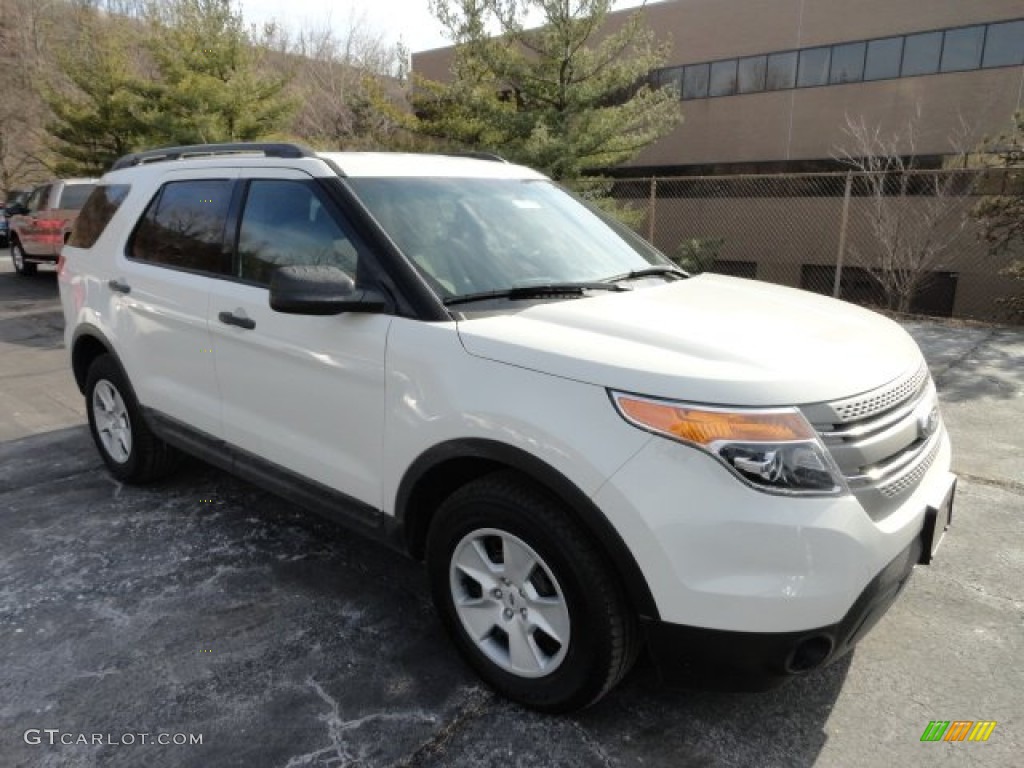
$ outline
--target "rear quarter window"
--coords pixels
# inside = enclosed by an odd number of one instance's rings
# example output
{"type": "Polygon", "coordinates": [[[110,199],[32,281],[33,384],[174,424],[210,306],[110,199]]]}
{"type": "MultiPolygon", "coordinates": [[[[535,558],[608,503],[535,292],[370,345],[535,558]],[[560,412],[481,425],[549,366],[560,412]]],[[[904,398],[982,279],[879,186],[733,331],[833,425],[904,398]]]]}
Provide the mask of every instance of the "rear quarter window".
{"type": "Polygon", "coordinates": [[[96,186],[85,202],[74,226],[68,245],[81,248],[89,248],[94,245],[129,192],[131,186],[124,184],[96,186]]]}
{"type": "Polygon", "coordinates": [[[64,186],[56,205],[55,208],[62,210],[80,210],[95,188],[96,184],[70,184],[64,186]]]}

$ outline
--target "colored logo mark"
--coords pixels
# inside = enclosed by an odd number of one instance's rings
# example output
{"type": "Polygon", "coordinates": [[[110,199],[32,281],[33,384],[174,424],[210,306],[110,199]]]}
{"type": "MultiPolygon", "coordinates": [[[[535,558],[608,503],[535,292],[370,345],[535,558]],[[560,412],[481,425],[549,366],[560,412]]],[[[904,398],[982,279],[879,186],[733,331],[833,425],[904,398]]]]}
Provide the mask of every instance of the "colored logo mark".
{"type": "Polygon", "coordinates": [[[948,742],[973,741],[983,742],[988,740],[997,725],[997,721],[930,721],[920,738],[922,742],[931,742],[944,741],[948,742]]]}

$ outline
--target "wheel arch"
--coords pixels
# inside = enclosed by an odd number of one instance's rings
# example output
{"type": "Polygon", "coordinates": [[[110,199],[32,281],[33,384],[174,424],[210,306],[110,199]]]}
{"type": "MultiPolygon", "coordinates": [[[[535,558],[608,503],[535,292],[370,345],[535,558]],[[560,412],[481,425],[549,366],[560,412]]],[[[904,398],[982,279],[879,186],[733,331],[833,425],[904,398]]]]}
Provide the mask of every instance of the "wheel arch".
{"type": "Polygon", "coordinates": [[[635,558],[613,525],[588,496],[558,470],[523,450],[497,441],[474,438],[448,441],[426,451],[415,460],[403,476],[396,495],[395,514],[399,528],[404,532],[405,545],[412,558],[423,559],[427,536],[434,513],[446,497],[466,483],[496,471],[510,469],[518,472],[541,486],[563,503],[575,520],[589,532],[614,569],[631,603],[641,618],[659,619],[659,614],[652,593],[635,558]]]}
{"type": "Polygon", "coordinates": [[[76,384],[80,392],[84,394],[89,369],[93,361],[98,357],[104,354],[110,354],[124,374],[124,368],[112,346],[99,329],[94,326],[86,324],[81,326],[76,330],[72,341],[71,358],[72,370],[76,384]]]}

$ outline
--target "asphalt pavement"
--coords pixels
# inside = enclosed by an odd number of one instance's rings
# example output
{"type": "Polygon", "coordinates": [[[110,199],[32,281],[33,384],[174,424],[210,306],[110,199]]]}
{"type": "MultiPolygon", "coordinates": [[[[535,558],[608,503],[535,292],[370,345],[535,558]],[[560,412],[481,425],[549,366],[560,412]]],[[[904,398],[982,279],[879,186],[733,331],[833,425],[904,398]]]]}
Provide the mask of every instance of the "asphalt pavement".
{"type": "Polygon", "coordinates": [[[193,461],[170,481],[143,488],[120,485],[104,470],[87,433],[82,400],[68,369],[54,274],[19,279],[0,256],[0,767],[185,766],[200,768],[281,766],[669,766],[1021,766],[1024,735],[1024,329],[909,322],[932,367],[955,448],[954,468],[961,476],[953,526],[932,566],[918,568],[903,596],[850,657],[770,693],[734,694],[666,690],[643,660],[618,689],[593,708],[568,718],[536,715],[494,696],[463,666],[435,618],[422,567],[216,470],[193,461]],[[931,720],[996,721],[986,743],[927,743],[919,740],[931,720]]]}

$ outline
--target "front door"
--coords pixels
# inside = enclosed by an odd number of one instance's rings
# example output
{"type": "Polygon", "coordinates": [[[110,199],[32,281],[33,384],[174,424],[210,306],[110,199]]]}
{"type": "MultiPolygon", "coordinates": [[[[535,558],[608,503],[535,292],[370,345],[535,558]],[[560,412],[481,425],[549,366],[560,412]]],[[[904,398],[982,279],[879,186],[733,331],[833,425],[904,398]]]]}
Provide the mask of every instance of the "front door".
{"type": "Polygon", "coordinates": [[[313,178],[298,169],[242,171],[243,187],[233,281],[212,281],[209,320],[221,397],[225,441],[380,509],[385,391],[385,351],[390,315],[352,313],[323,317],[280,314],[269,309],[268,286],[273,268],[288,265],[334,265],[348,272],[359,285],[371,256],[342,213],[313,178]]]}

